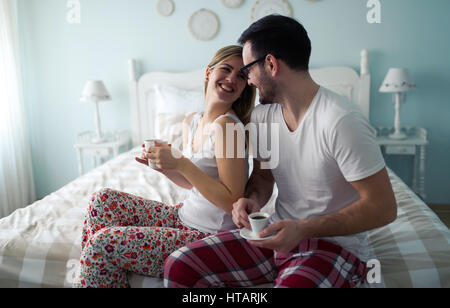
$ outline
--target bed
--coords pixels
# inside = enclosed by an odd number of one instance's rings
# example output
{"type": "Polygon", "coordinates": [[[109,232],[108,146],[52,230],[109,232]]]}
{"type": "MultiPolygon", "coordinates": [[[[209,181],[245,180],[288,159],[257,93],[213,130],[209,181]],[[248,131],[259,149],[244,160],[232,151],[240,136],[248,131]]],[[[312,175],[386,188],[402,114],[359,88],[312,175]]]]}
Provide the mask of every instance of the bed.
{"type": "MultiPolygon", "coordinates": [[[[159,173],[134,161],[134,157],[139,155],[142,140],[155,136],[168,139],[176,143],[181,133],[178,125],[186,113],[201,109],[202,95],[203,70],[182,73],[150,72],[138,77],[136,73],[136,61],[129,60],[130,104],[132,120],[132,149],[120,155],[82,176],[42,199],[0,220],[0,287],[71,287],[77,272],[81,250],[80,246],[83,217],[92,193],[104,187],[112,188],[174,205],[185,197],[186,191],[176,186],[159,173]]],[[[370,231],[369,241],[372,257],[380,263],[381,281],[367,282],[361,287],[450,287],[450,231],[428,207],[392,171],[388,169],[398,205],[398,218],[390,225],[370,231]]],[[[369,117],[370,91],[370,81],[368,51],[362,51],[360,73],[349,67],[330,67],[314,69],[310,73],[319,84],[347,96],[360,107],[365,115],[369,117]]],[[[129,273],[131,287],[162,287],[162,280],[129,273]]],[[[272,212],[277,192],[276,188],[272,197],[263,210],[272,212]]]]}

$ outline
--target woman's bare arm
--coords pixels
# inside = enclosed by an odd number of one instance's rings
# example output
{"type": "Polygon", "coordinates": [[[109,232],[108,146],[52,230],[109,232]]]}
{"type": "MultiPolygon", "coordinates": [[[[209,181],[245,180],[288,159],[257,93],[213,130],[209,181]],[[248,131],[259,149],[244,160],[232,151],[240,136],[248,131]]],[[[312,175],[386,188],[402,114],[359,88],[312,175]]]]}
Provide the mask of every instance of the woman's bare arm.
{"type": "Polygon", "coordinates": [[[245,144],[245,136],[239,134],[227,137],[226,126],[227,122],[233,126],[236,122],[226,116],[217,121],[216,129],[214,129],[213,137],[215,141],[215,151],[218,168],[219,177],[218,181],[206,174],[190,161],[181,164],[180,173],[209,201],[231,215],[233,204],[244,195],[246,180],[246,170],[245,157],[239,157],[238,148],[238,143],[245,144]],[[229,147],[233,147],[234,151],[230,151],[229,147]]]}

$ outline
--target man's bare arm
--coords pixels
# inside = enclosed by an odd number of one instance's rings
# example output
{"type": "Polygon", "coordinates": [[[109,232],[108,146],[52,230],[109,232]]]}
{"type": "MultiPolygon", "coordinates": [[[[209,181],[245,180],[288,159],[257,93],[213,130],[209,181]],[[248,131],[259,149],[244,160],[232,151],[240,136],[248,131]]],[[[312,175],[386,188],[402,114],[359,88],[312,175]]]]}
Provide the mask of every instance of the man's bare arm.
{"type": "Polygon", "coordinates": [[[247,198],[255,201],[262,207],[268,202],[272,195],[275,181],[271,172],[269,169],[261,169],[261,163],[254,158],[253,170],[246,187],[245,198],[247,198]]]}
{"type": "Polygon", "coordinates": [[[287,219],[278,221],[274,223],[260,233],[261,238],[274,233],[278,234],[269,240],[258,242],[252,242],[253,245],[264,248],[273,249],[282,252],[288,252],[301,241],[308,238],[316,238],[342,236],[355,234],[384,226],[394,221],[397,216],[397,206],[392,188],[385,168],[374,175],[359,181],[351,182],[351,185],[360,193],[360,199],[341,210],[335,213],[327,214],[322,216],[298,220],[287,219]]]}
{"type": "Polygon", "coordinates": [[[353,187],[360,193],[360,200],[335,213],[313,218],[306,222],[308,232],[311,237],[341,236],[355,234],[384,226],[394,221],[397,216],[397,206],[391,184],[385,168],[374,175],[360,181],[350,182],[353,187]]]}
{"type": "Polygon", "coordinates": [[[254,159],[254,167],[250,178],[247,183],[244,198],[242,198],[233,204],[232,216],[234,222],[238,228],[251,228],[250,224],[248,220],[248,214],[259,211],[271,198],[275,181],[270,170],[265,170],[261,169],[260,162],[254,159]]]}

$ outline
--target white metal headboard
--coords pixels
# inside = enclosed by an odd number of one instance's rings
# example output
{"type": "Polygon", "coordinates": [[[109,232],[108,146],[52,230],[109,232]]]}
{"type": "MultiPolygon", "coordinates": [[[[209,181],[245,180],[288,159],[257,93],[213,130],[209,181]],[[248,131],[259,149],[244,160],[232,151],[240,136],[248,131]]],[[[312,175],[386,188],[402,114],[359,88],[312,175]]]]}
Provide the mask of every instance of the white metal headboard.
{"type": "MultiPolygon", "coordinates": [[[[157,84],[165,84],[182,89],[189,90],[197,90],[201,91],[204,83],[204,69],[188,72],[173,73],[167,72],[152,72],[144,74],[138,79],[136,71],[136,61],[130,58],[129,63],[130,91],[131,123],[132,129],[132,138],[133,146],[139,146],[146,139],[154,137],[154,111],[152,102],[154,94],[154,86],[157,84]]],[[[359,106],[367,118],[369,118],[370,102],[370,85],[369,62],[369,54],[367,50],[361,51],[360,75],[353,68],[340,66],[311,69],[310,73],[313,79],[320,85],[347,97],[353,102],[359,106]]]]}

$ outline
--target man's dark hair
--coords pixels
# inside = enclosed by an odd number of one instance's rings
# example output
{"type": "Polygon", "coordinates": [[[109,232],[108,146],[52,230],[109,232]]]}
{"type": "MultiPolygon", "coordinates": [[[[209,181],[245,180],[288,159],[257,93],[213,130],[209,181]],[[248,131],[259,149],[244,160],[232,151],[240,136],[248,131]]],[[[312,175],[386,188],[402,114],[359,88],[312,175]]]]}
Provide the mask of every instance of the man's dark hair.
{"type": "Polygon", "coordinates": [[[246,30],[242,34],[238,41],[242,46],[247,42],[251,42],[253,55],[258,59],[270,53],[277,58],[282,60],[290,67],[295,70],[309,70],[309,61],[311,53],[311,43],[305,28],[298,22],[295,19],[279,15],[270,15],[256,21],[246,30]]]}

